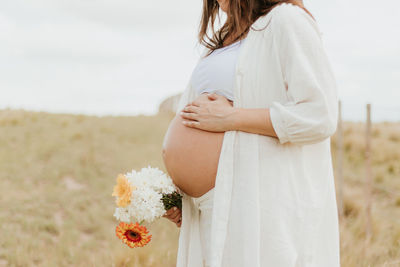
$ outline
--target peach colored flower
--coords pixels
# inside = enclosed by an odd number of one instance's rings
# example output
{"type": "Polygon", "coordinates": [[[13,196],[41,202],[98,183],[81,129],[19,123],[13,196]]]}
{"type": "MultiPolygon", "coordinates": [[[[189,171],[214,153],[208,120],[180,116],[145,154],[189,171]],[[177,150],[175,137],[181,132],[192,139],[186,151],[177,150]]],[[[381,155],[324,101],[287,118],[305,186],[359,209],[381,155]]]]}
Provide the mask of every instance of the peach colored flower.
{"type": "Polygon", "coordinates": [[[133,190],[136,190],[136,187],[131,185],[130,184],[126,176],[122,174],[119,174],[117,178],[117,183],[114,187],[112,195],[117,197],[116,202],[116,204],[120,207],[126,207],[130,202],[130,198],[133,190]]]}

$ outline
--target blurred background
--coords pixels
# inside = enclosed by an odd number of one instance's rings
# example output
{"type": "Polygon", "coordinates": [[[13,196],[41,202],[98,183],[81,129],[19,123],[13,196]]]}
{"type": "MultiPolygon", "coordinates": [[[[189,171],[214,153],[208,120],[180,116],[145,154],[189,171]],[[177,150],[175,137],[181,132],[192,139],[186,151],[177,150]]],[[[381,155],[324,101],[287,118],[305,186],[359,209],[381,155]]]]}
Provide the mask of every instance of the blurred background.
{"type": "MultiPolygon", "coordinates": [[[[0,6],[0,266],[175,266],[179,229],[164,218],[150,226],[154,238],[148,246],[133,250],[126,247],[114,235],[116,220],[112,217],[114,204],[111,192],[117,174],[150,165],[164,169],[161,156],[162,139],[173,115],[173,104],[185,88],[202,49],[196,40],[202,5],[202,0],[139,1],[135,0],[1,0],[0,6]]],[[[332,138],[332,154],[334,163],[341,225],[341,240],[342,266],[400,266],[400,103],[400,33],[399,2],[392,0],[378,2],[370,0],[336,1],[304,0],[305,4],[317,20],[337,80],[343,119],[337,132],[332,138]],[[367,123],[366,103],[371,103],[370,124],[367,123]]]]}

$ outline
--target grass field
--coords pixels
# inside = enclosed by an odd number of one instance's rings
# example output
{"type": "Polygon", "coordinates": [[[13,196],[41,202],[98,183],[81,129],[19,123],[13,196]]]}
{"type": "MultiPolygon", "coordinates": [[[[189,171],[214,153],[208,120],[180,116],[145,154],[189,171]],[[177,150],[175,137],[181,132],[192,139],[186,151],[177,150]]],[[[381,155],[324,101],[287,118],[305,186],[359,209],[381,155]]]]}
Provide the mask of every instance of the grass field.
{"type": "MultiPolygon", "coordinates": [[[[165,169],[162,164],[161,149],[163,136],[172,117],[167,115],[127,117],[102,117],[75,115],[54,114],[16,110],[0,110],[0,266],[147,266],[175,266],[179,230],[174,224],[163,218],[149,227],[154,237],[148,246],[140,249],[130,249],[116,238],[114,233],[117,222],[113,216],[114,202],[111,192],[117,174],[150,165],[165,169]]],[[[373,152],[372,156],[374,184],[372,213],[373,217],[373,237],[370,244],[365,243],[364,191],[364,125],[359,123],[345,123],[345,164],[344,168],[345,180],[344,194],[345,217],[341,219],[341,234],[342,266],[400,266],[400,123],[382,123],[373,125],[373,152]]],[[[335,135],[332,139],[333,155],[336,141],[335,135]]]]}

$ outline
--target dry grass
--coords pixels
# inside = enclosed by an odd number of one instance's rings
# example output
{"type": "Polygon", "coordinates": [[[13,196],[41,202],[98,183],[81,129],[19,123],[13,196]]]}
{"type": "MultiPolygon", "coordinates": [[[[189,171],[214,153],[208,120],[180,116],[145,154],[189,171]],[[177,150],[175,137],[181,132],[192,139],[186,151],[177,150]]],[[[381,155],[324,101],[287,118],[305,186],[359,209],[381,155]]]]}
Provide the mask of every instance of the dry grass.
{"type": "Polygon", "coordinates": [[[146,248],[131,250],[114,236],[116,221],[112,216],[114,207],[114,200],[110,195],[118,173],[136,169],[148,164],[162,168],[162,158],[160,152],[163,134],[170,119],[161,117],[97,117],[65,115],[4,110],[0,114],[0,199],[0,266],[161,266],[175,266],[178,234],[178,228],[164,218],[150,227],[154,238],[146,248]]]}
{"type": "MultiPolygon", "coordinates": [[[[372,208],[372,240],[367,242],[365,233],[366,225],[365,209],[366,197],[366,187],[365,180],[366,174],[364,157],[365,147],[365,124],[345,122],[344,127],[344,215],[340,222],[341,234],[341,248],[342,266],[346,267],[355,266],[359,267],[400,266],[400,123],[390,123],[386,122],[373,124],[372,131],[372,151],[371,155],[373,183],[372,208]]],[[[336,164],[336,134],[332,139],[332,149],[334,164],[336,164]]]]}
{"type": "MultiPolygon", "coordinates": [[[[111,191],[118,173],[142,167],[148,164],[164,169],[161,156],[162,138],[172,116],[102,117],[41,113],[16,110],[0,110],[0,266],[159,266],[175,266],[179,229],[164,218],[151,226],[153,241],[142,249],[129,249],[114,236],[116,221],[112,216],[114,205],[111,191]]],[[[341,222],[342,266],[400,266],[400,124],[388,123],[374,124],[373,131],[374,195],[373,210],[373,237],[370,244],[365,243],[364,197],[363,192],[364,168],[363,164],[364,134],[364,125],[357,123],[345,123],[345,130],[345,216],[341,222]]],[[[333,156],[335,153],[335,136],[332,140],[333,156]]]]}

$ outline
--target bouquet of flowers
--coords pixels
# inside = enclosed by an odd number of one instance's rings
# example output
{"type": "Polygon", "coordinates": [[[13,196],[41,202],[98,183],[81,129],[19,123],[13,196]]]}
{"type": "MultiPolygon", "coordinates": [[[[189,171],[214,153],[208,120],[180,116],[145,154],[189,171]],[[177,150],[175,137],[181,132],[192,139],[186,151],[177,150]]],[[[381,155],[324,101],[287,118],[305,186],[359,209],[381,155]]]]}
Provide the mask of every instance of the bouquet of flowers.
{"type": "Polygon", "coordinates": [[[134,170],[125,174],[119,174],[117,177],[117,183],[114,187],[112,195],[116,197],[116,202],[117,206],[114,215],[120,222],[116,229],[116,236],[131,248],[138,247],[142,247],[149,243],[151,239],[149,232],[145,226],[141,225],[144,222],[151,222],[165,214],[166,211],[175,206],[182,209],[182,195],[178,193],[177,189],[173,183],[172,179],[166,174],[157,168],[149,167],[143,168],[138,172],[134,170]]]}

